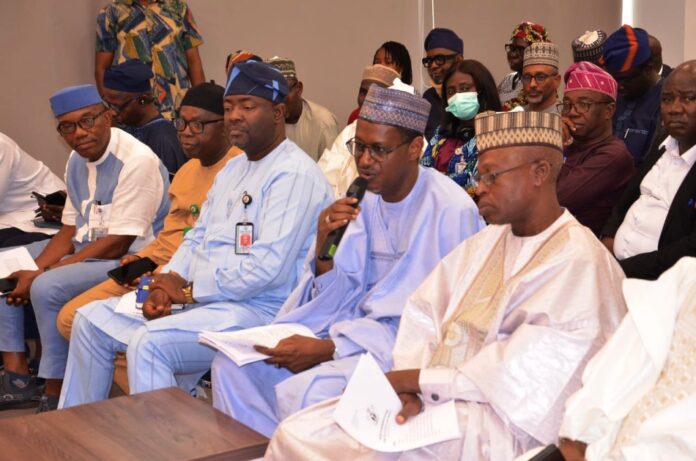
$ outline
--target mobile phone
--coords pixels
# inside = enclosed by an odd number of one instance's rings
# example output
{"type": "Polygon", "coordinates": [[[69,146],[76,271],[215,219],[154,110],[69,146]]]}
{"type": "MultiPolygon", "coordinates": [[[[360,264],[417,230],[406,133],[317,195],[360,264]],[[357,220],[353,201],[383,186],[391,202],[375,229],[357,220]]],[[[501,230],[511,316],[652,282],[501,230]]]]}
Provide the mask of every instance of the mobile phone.
{"type": "Polygon", "coordinates": [[[5,295],[9,294],[11,292],[16,288],[17,284],[17,280],[13,279],[6,278],[2,278],[1,280],[0,278],[0,294],[5,295]]]}
{"type": "Polygon", "coordinates": [[[144,257],[123,266],[118,267],[108,272],[107,275],[118,283],[121,284],[130,284],[132,281],[146,273],[152,271],[157,268],[158,265],[148,257],[144,257]]]}
{"type": "Polygon", "coordinates": [[[565,461],[565,459],[557,446],[553,444],[546,447],[540,452],[529,460],[532,461],[565,461]]]}
{"type": "Polygon", "coordinates": [[[47,203],[46,196],[45,196],[42,194],[35,191],[34,191],[32,192],[31,193],[31,197],[32,196],[36,199],[39,204],[47,203]]]}

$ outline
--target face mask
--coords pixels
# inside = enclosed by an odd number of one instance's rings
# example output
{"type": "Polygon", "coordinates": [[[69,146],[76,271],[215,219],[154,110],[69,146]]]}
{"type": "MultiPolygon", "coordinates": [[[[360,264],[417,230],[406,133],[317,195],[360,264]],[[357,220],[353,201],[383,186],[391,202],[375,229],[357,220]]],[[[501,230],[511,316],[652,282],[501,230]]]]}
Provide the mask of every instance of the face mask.
{"type": "Polygon", "coordinates": [[[446,111],[451,113],[460,120],[471,120],[478,113],[480,106],[478,100],[478,96],[476,92],[461,92],[454,95],[448,99],[448,104],[446,111]]]}

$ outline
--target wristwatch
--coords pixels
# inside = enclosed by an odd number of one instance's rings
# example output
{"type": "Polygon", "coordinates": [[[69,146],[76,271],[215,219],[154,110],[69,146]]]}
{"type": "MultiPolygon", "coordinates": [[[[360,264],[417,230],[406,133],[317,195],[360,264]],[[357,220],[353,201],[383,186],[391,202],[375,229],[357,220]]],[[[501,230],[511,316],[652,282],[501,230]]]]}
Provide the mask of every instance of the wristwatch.
{"type": "Polygon", "coordinates": [[[194,298],[193,297],[193,282],[189,281],[181,288],[186,302],[186,304],[195,304],[196,302],[194,298]]]}

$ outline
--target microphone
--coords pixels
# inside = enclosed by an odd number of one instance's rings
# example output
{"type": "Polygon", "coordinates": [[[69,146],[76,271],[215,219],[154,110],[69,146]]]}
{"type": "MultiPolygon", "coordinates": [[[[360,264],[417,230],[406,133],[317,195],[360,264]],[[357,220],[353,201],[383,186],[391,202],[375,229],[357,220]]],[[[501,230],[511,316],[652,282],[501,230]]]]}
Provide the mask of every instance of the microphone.
{"type": "MultiPolygon", "coordinates": [[[[337,250],[339,244],[347,228],[348,224],[343,226],[330,232],[319,253],[318,258],[323,261],[332,260],[337,250]]],[[[357,198],[359,201],[351,206],[357,207],[364,196],[367,186],[367,181],[361,177],[357,177],[347,190],[346,197],[351,198],[357,198]]]]}

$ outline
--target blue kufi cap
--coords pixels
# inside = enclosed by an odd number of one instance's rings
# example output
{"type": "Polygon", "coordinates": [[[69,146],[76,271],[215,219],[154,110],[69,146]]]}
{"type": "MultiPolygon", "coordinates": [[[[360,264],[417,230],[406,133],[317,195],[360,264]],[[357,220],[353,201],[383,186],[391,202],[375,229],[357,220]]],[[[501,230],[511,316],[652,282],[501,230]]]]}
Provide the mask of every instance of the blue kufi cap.
{"type": "Polygon", "coordinates": [[[94,84],[86,84],[84,85],[72,86],[59,90],[50,97],[50,102],[53,113],[57,117],[66,113],[74,111],[86,107],[97,104],[104,104],[94,84]]]}
{"type": "Polygon", "coordinates": [[[105,70],[104,77],[104,87],[114,90],[119,91],[137,93],[144,93],[151,90],[150,80],[154,77],[150,66],[137,59],[131,59],[110,67],[105,70]]]}
{"type": "Polygon", "coordinates": [[[286,78],[274,67],[268,64],[254,61],[245,61],[247,62],[235,63],[230,72],[226,86],[224,96],[242,94],[251,95],[263,98],[275,103],[283,103],[288,93],[288,86],[286,78]]]}

